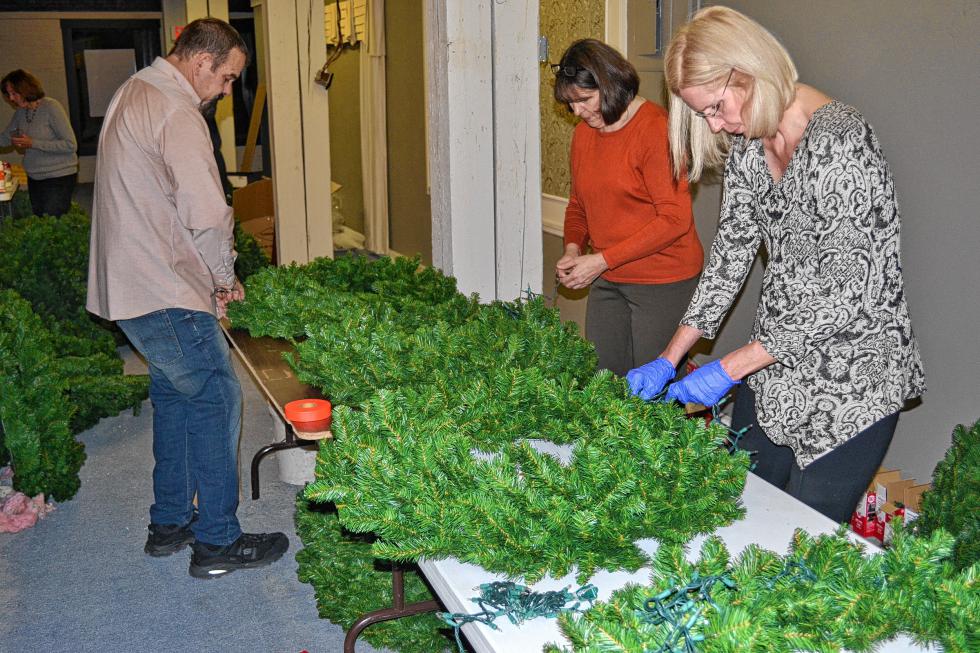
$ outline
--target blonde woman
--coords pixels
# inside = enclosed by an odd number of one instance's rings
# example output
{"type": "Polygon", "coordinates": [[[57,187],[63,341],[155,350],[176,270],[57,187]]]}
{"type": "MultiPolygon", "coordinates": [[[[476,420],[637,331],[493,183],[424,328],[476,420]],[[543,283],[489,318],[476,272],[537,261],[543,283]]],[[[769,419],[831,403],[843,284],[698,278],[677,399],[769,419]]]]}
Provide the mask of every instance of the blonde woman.
{"type": "MultiPolygon", "coordinates": [[[[873,130],[858,111],[797,80],[797,71],[783,46],[758,23],[726,7],[710,7],[695,14],[670,43],[664,60],[670,97],[670,143],[675,176],[687,168],[692,181],[708,168],[723,167],[724,187],[718,231],[698,287],[680,325],[659,359],[675,364],[699,338],[713,338],[747,276],[761,243],[769,254],[751,341],[668,387],[667,398],[712,405],[743,379],[736,401],[733,427],[752,425],[743,446],[758,452],[755,473],[836,521],[845,521],[886,453],[904,402],[924,392],[924,376],[904,294],[899,247],[899,216],[892,176],[873,130]]],[[[648,396],[665,386],[644,366],[628,373],[633,392],[648,396]]]]}

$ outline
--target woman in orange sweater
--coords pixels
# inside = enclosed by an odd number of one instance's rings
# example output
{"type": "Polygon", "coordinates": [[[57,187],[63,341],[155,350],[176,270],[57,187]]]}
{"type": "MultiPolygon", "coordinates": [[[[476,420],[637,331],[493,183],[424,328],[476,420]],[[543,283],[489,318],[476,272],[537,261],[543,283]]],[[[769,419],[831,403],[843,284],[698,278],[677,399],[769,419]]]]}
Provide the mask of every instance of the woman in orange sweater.
{"type": "Polygon", "coordinates": [[[571,289],[590,287],[586,319],[586,336],[595,344],[600,367],[621,375],[653,358],[673,334],[695,289],[703,261],[703,250],[693,222],[690,194],[685,176],[673,176],[667,134],[667,113],[663,108],[637,95],[640,81],[633,66],[611,47],[592,38],[574,42],[555,66],[555,98],[581,119],[574,132],[571,149],[572,188],[564,222],[564,254],[555,266],[559,283],[571,289]]]}

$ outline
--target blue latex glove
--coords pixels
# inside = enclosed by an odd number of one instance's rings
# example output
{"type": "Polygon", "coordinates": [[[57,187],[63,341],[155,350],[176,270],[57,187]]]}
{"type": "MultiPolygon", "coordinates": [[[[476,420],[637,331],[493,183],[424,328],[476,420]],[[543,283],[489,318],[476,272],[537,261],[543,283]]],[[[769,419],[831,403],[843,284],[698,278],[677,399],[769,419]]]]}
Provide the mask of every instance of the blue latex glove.
{"type": "Polygon", "coordinates": [[[683,403],[699,403],[710,407],[718,403],[731,388],[739,383],[731,378],[721,365],[720,360],[716,360],[706,365],[700,367],[679,381],[670,385],[666,396],[667,400],[677,400],[683,403]]]}
{"type": "Polygon", "coordinates": [[[645,401],[649,401],[652,397],[661,392],[666,385],[677,374],[674,366],[666,359],[661,357],[642,366],[629,371],[625,377],[633,395],[638,396],[645,401]]]}

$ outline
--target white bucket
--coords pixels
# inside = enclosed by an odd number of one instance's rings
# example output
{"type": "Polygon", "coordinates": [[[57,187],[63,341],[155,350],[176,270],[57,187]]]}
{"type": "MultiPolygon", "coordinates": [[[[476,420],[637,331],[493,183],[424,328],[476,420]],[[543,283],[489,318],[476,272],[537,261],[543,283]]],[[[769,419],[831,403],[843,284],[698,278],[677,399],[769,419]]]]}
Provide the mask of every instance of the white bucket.
{"type": "MultiPolygon", "coordinates": [[[[314,480],[314,472],[319,442],[315,441],[307,445],[277,451],[270,455],[275,457],[279,466],[279,476],[281,481],[288,484],[301,486],[314,480]]],[[[274,438],[276,442],[285,441],[287,427],[283,419],[270,405],[269,410],[273,420],[274,438]]]]}

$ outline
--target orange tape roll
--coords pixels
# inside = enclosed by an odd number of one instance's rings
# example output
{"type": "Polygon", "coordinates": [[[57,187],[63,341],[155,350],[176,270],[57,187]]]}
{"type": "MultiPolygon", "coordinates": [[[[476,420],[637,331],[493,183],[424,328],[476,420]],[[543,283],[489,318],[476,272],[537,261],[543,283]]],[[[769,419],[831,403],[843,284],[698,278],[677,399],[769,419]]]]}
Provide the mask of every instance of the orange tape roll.
{"type": "Polygon", "coordinates": [[[330,402],[322,399],[304,399],[289,402],[285,405],[284,410],[286,419],[291,422],[295,429],[306,432],[324,431],[328,429],[331,421],[332,409],[330,402]]]}

